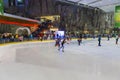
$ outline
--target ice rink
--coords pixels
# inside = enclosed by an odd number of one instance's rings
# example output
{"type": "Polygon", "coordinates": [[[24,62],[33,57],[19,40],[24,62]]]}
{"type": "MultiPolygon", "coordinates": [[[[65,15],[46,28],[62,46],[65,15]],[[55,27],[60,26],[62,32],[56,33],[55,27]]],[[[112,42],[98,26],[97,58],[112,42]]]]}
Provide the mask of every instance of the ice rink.
{"type": "MultiPolygon", "coordinates": [[[[0,80],[120,80],[120,40],[118,45],[115,44],[115,39],[111,39],[110,41],[107,41],[107,39],[103,39],[102,42],[102,46],[100,47],[96,46],[98,45],[98,43],[97,39],[91,39],[87,40],[83,40],[81,46],[78,46],[77,41],[73,41],[69,44],[65,44],[65,52],[58,51],[57,49],[58,48],[54,46],[54,42],[36,42],[33,44],[26,45],[19,47],[12,45],[15,47],[17,47],[15,51],[15,60],[11,62],[7,62],[7,63],[3,61],[0,62],[0,80]]],[[[8,53],[8,55],[12,55],[12,53],[8,53]]]]}

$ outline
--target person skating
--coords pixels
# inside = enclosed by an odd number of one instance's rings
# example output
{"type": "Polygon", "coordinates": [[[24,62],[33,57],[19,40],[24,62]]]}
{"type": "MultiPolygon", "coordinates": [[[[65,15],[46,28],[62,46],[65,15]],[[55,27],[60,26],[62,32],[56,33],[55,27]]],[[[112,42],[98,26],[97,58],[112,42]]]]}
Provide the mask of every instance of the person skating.
{"type": "Polygon", "coordinates": [[[66,39],[63,39],[63,41],[61,41],[61,44],[59,49],[57,50],[61,50],[61,48],[63,53],[64,51],[64,44],[66,43],[66,39]]]}
{"type": "Polygon", "coordinates": [[[110,38],[110,35],[109,34],[107,36],[109,42],[110,38]]]}
{"type": "Polygon", "coordinates": [[[98,38],[98,46],[101,46],[101,35],[99,35],[98,38]]]}
{"type": "Polygon", "coordinates": [[[80,47],[80,45],[82,41],[82,34],[80,34],[80,36],[78,38],[78,44],[80,47]]]}
{"type": "Polygon", "coordinates": [[[60,47],[60,43],[61,39],[59,38],[56,40],[55,47],[57,46],[58,47],[58,51],[60,47]]]}

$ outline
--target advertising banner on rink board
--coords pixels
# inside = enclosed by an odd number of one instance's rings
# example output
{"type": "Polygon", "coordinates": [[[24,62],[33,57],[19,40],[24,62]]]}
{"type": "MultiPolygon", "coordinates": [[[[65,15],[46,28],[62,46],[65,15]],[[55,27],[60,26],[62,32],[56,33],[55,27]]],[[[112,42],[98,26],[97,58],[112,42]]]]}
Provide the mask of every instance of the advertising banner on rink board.
{"type": "Polygon", "coordinates": [[[116,6],[115,9],[115,28],[120,28],[120,5],[118,6],[116,6]]]}

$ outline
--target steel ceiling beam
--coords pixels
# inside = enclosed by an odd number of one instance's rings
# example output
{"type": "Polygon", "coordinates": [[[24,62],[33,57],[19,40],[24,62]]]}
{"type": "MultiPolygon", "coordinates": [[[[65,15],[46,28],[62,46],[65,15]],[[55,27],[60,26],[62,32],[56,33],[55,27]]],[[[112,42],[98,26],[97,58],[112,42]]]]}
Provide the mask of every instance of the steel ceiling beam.
{"type": "Polygon", "coordinates": [[[93,1],[89,3],[88,4],[88,5],[97,3],[98,2],[103,1],[101,0],[96,0],[94,1],[93,1]]]}
{"type": "Polygon", "coordinates": [[[82,0],[79,0],[75,2],[79,3],[80,1],[84,1],[82,0]]]}

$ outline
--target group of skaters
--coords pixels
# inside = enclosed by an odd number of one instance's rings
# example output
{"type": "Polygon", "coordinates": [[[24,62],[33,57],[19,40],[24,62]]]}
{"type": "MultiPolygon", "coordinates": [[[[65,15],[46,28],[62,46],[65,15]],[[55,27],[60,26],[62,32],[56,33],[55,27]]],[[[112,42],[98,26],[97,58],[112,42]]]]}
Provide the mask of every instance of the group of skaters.
{"type": "MultiPolygon", "coordinates": [[[[115,37],[115,44],[118,45],[118,40],[119,42],[120,35],[117,34],[113,37],[115,37]]],[[[101,40],[102,36],[100,35],[98,35],[98,46],[101,46],[101,42],[102,38],[101,40]]],[[[112,36],[108,34],[107,37],[108,42],[112,36]]]]}
{"type": "Polygon", "coordinates": [[[66,39],[64,38],[65,39],[60,39],[60,38],[56,40],[55,46],[59,46],[58,47],[59,52],[62,48],[62,52],[64,52],[64,44],[66,43],[66,39]]]}
{"type": "Polygon", "coordinates": [[[69,44],[71,40],[71,38],[67,35],[66,37],[60,38],[60,37],[56,39],[55,47],[56,46],[58,46],[58,50],[61,51],[61,49],[63,53],[64,51],[64,45],[65,43],[69,44]]]}
{"type": "MultiPolygon", "coordinates": [[[[68,36],[67,38],[60,39],[62,38],[57,38],[56,41],[55,46],[58,46],[58,50],[64,52],[64,45],[65,43],[69,44],[71,40],[68,36]]],[[[79,47],[81,45],[83,36],[81,33],[78,37],[77,35],[77,40],[79,47]]],[[[102,35],[99,35],[97,36],[98,40],[98,46],[101,46],[102,35]]],[[[115,43],[117,46],[119,39],[120,35],[116,35],[114,36],[115,38],[115,43]]],[[[108,34],[107,37],[106,35],[108,42],[112,36],[108,34]]],[[[93,38],[94,38],[94,37],[93,36],[93,38]]]]}
{"type": "MultiPolygon", "coordinates": [[[[64,45],[65,43],[69,44],[71,40],[71,38],[67,35],[66,37],[62,38],[57,38],[56,41],[55,46],[59,47],[58,48],[58,51],[60,51],[64,52],[64,45]]],[[[81,33],[78,37],[78,44],[80,47],[80,45],[82,41],[82,35],[81,33]]]]}

